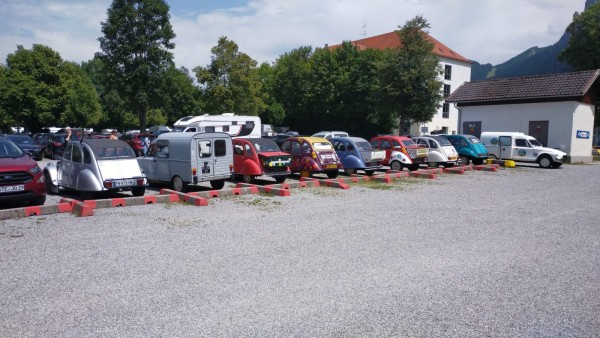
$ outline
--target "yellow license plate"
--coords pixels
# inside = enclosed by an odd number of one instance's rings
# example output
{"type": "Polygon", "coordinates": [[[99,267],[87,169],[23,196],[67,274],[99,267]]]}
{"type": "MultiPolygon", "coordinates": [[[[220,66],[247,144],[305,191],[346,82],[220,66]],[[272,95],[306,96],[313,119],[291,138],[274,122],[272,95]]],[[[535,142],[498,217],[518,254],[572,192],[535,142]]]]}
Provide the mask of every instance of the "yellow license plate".
{"type": "Polygon", "coordinates": [[[326,165],[325,168],[326,169],[336,169],[337,167],[337,165],[335,164],[328,164],[330,165],[326,165]]]}

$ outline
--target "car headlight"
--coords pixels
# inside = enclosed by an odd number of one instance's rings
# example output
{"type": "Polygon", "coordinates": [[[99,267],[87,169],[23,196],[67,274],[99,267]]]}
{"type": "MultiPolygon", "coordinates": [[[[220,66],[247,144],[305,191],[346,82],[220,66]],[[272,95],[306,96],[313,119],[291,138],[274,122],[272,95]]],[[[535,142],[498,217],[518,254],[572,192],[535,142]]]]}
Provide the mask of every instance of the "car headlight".
{"type": "Polygon", "coordinates": [[[34,175],[39,174],[37,173],[41,172],[41,168],[36,163],[36,165],[28,170],[28,172],[34,175]]]}

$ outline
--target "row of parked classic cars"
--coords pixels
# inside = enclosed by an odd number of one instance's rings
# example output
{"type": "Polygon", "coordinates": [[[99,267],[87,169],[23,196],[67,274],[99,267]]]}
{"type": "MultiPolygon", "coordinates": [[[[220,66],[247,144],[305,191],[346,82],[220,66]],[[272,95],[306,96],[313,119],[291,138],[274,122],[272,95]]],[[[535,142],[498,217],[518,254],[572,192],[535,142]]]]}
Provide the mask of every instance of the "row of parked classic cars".
{"type": "MultiPolygon", "coordinates": [[[[336,178],[341,171],[350,176],[360,171],[369,176],[385,165],[394,170],[417,170],[422,166],[435,167],[440,166],[451,167],[457,164],[482,164],[489,156],[486,148],[477,137],[470,135],[428,135],[412,137],[387,135],[373,137],[369,141],[359,137],[351,137],[342,132],[319,133],[314,136],[298,136],[284,139],[280,147],[271,138],[232,138],[228,134],[219,132],[199,133],[171,132],[160,135],[152,142],[149,151],[139,158],[129,144],[122,140],[96,139],[73,140],[67,143],[57,163],[50,163],[42,169],[20,148],[6,137],[0,137],[0,200],[28,200],[35,204],[44,204],[46,193],[59,193],[61,188],[78,191],[84,199],[93,199],[98,191],[131,191],[134,196],[143,196],[147,186],[152,183],[168,184],[175,191],[186,191],[188,187],[208,182],[213,189],[221,189],[229,178],[251,184],[259,176],[269,176],[279,183],[283,183],[290,174],[295,173],[305,176],[321,173],[330,178],[336,178]]],[[[551,158],[549,166],[558,167],[564,158],[551,158]]],[[[506,139],[495,137],[495,145],[508,145],[506,139]]],[[[517,140],[519,135],[512,135],[517,140]]]]}

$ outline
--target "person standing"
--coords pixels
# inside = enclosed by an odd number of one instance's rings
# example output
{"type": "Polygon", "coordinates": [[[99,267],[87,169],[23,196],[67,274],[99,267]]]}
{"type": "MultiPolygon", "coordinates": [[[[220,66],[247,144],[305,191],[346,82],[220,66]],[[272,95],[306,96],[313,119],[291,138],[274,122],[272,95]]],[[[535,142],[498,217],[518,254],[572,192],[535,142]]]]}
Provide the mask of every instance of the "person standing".
{"type": "Polygon", "coordinates": [[[142,147],[143,147],[141,156],[145,156],[146,152],[147,153],[150,142],[148,135],[148,132],[147,132],[142,135],[141,140],[142,147]]]}
{"type": "Polygon", "coordinates": [[[111,134],[109,138],[109,139],[113,140],[117,140],[118,139],[117,134],[117,130],[112,130],[111,134]]]}

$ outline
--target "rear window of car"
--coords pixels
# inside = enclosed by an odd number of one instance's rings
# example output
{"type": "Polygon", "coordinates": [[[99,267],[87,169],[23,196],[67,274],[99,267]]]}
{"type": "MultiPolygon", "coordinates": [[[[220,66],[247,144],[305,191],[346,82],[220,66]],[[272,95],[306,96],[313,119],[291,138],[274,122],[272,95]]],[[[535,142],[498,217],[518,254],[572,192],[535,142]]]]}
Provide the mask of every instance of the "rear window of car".
{"type": "Polygon", "coordinates": [[[473,144],[477,144],[480,143],[480,140],[476,137],[472,136],[474,137],[470,137],[468,138],[473,144]]]}
{"type": "Polygon", "coordinates": [[[406,147],[409,147],[417,145],[411,140],[402,140],[402,144],[406,147]]]}
{"type": "Polygon", "coordinates": [[[323,150],[333,150],[331,143],[327,142],[314,142],[313,145],[314,149],[318,151],[323,150]]]}
{"type": "Polygon", "coordinates": [[[15,158],[24,156],[25,153],[14,143],[8,140],[4,139],[0,139],[0,158],[15,158]]]}
{"type": "Polygon", "coordinates": [[[103,148],[94,148],[93,151],[97,160],[110,160],[119,159],[136,158],[136,157],[133,151],[130,147],[107,147],[103,148]]]}
{"type": "Polygon", "coordinates": [[[367,142],[356,142],[356,145],[360,152],[361,151],[371,151],[372,149],[371,145],[367,142]]]}

